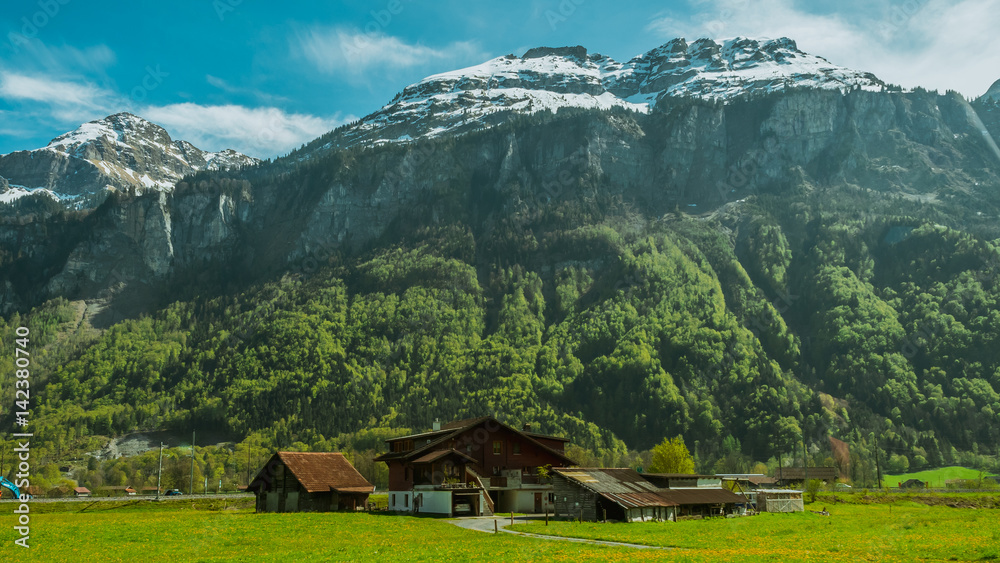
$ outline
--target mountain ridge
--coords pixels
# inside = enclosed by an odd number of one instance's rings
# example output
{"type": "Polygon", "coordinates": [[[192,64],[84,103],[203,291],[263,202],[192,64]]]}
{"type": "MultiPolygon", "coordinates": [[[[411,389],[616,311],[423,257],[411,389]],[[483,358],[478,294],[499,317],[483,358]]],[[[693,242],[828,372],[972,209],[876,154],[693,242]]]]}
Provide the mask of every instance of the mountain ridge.
{"type": "Polygon", "coordinates": [[[693,98],[727,103],[737,98],[798,88],[883,91],[887,86],[874,75],[831,64],[824,58],[802,52],[792,39],[758,40],[740,37],[719,42],[702,38],[689,44],[684,38],[675,39],[622,63],[599,53],[590,53],[584,46],[531,48],[520,57],[510,54],[473,66],[432,75],[404,88],[389,104],[347,127],[322,144],[310,143],[304,153],[361,143],[409,142],[415,138],[454,134],[497,124],[505,113],[527,114],[570,108],[608,109],[615,106],[646,113],[662,100],[670,98],[693,98]]]}
{"type": "Polygon", "coordinates": [[[129,112],[121,112],[83,124],[76,129],[55,137],[44,147],[0,155],[0,176],[6,177],[10,185],[0,199],[8,203],[32,194],[44,194],[71,208],[91,208],[103,201],[109,190],[171,190],[176,182],[186,175],[203,170],[231,170],[259,164],[259,160],[228,149],[217,152],[204,151],[185,141],[172,139],[166,129],[129,112]]]}

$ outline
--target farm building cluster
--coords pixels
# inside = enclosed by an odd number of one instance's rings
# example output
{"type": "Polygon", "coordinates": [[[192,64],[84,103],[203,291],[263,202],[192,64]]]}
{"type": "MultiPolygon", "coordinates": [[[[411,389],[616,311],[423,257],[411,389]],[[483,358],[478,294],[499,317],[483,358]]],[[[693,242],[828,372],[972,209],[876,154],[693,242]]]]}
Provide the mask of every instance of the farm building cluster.
{"type": "MultiPolygon", "coordinates": [[[[483,516],[511,512],[549,514],[557,518],[630,521],[663,520],[741,515],[761,511],[803,511],[802,490],[779,488],[808,479],[836,479],[831,468],[788,468],[774,478],[761,475],[707,475],[644,473],[628,468],[581,468],[565,454],[567,438],[532,432],[531,427],[515,428],[489,416],[441,424],[437,422],[428,431],[387,440],[388,451],[375,459],[388,465],[388,511],[449,516],[483,516]]],[[[276,452],[247,488],[255,493],[258,512],[358,510],[369,506],[368,497],[375,489],[340,453],[276,452]]]]}

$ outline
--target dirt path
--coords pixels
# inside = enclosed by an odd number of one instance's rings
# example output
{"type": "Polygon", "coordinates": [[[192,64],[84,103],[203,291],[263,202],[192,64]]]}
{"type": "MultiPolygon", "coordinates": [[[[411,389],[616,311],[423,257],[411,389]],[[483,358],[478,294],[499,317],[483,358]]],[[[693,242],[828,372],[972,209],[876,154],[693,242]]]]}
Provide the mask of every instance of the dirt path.
{"type": "MultiPolygon", "coordinates": [[[[514,531],[505,528],[510,525],[510,518],[488,516],[490,517],[479,517],[459,518],[448,521],[453,524],[460,527],[486,533],[494,533],[494,520],[496,520],[499,531],[515,535],[540,539],[564,541],[616,547],[623,547],[639,549],[671,549],[671,548],[619,542],[537,534],[514,531]]],[[[515,517],[515,523],[523,523],[542,518],[537,516],[515,517]]]]}

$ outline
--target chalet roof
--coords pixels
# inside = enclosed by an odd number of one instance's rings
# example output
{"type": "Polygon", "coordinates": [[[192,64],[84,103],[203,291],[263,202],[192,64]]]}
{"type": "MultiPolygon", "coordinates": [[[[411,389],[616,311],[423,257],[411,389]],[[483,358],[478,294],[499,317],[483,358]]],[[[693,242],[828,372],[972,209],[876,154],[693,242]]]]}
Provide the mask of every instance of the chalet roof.
{"type": "Polygon", "coordinates": [[[452,430],[451,429],[447,430],[441,429],[443,430],[436,430],[426,431],[414,434],[410,434],[388,439],[385,442],[390,443],[402,440],[431,437],[437,435],[451,434],[452,430]]]}
{"type": "Polygon", "coordinates": [[[522,434],[535,438],[538,438],[551,440],[565,442],[570,442],[570,438],[550,435],[527,431],[521,431],[522,434]]]}
{"type": "MultiPolygon", "coordinates": [[[[440,445],[468,430],[486,422],[492,422],[522,437],[528,442],[562,460],[568,465],[575,465],[575,461],[536,440],[533,435],[516,429],[490,416],[455,421],[442,425],[442,431],[436,431],[419,435],[407,436],[385,440],[388,444],[402,439],[425,435],[440,434],[424,445],[408,452],[387,452],[375,458],[374,461],[408,460],[419,457],[428,452],[440,449],[440,445]]],[[[544,436],[535,433],[534,436],[544,436]]]]}
{"type": "Polygon", "coordinates": [[[454,449],[444,449],[442,450],[436,450],[426,454],[416,459],[412,460],[413,463],[431,463],[450,455],[455,455],[464,458],[468,461],[474,462],[476,460],[466,454],[454,449]]]}
{"type": "Polygon", "coordinates": [[[83,493],[91,493],[91,491],[85,487],[76,487],[73,489],[75,493],[85,494],[83,493]]]}
{"type": "MultiPolygon", "coordinates": [[[[272,458],[276,457],[281,461],[308,492],[324,492],[332,490],[343,493],[370,493],[375,489],[354,467],[341,453],[317,452],[276,452],[272,458]]],[[[259,478],[254,478],[255,483],[259,478]]]]}

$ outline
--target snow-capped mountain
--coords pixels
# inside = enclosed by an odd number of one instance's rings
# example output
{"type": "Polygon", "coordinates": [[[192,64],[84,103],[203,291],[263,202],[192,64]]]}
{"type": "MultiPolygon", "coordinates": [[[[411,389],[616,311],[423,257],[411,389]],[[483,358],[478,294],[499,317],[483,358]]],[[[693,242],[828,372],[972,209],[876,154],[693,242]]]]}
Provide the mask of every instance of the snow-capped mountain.
{"type": "Polygon", "coordinates": [[[89,207],[103,200],[109,190],[124,189],[148,190],[171,190],[176,182],[185,175],[202,170],[219,170],[240,168],[257,164],[258,160],[232,150],[206,152],[185,141],[172,139],[165,129],[130,113],[118,113],[80,126],[75,130],[59,136],[40,149],[16,152],[0,156],[0,174],[8,179],[10,185],[0,195],[0,201],[10,201],[39,190],[74,207],[89,207]]]}
{"type": "Polygon", "coordinates": [[[739,38],[718,42],[703,38],[689,44],[678,38],[622,64],[604,55],[589,53],[584,47],[534,48],[519,57],[512,55],[502,56],[472,67],[431,76],[402,90],[389,104],[315,148],[328,148],[362,142],[393,142],[476,129],[502,121],[510,112],[529,113],[566,107],[607,109],[616,106],[645,112],[667,97],[689,97],[726,102],[739,97],[798,88],[848,90],[856,88],[879,91],[885,84],[873,75],[837,66],[823,58],[800,51],[792,39],[759,40],[739,38]]]}

